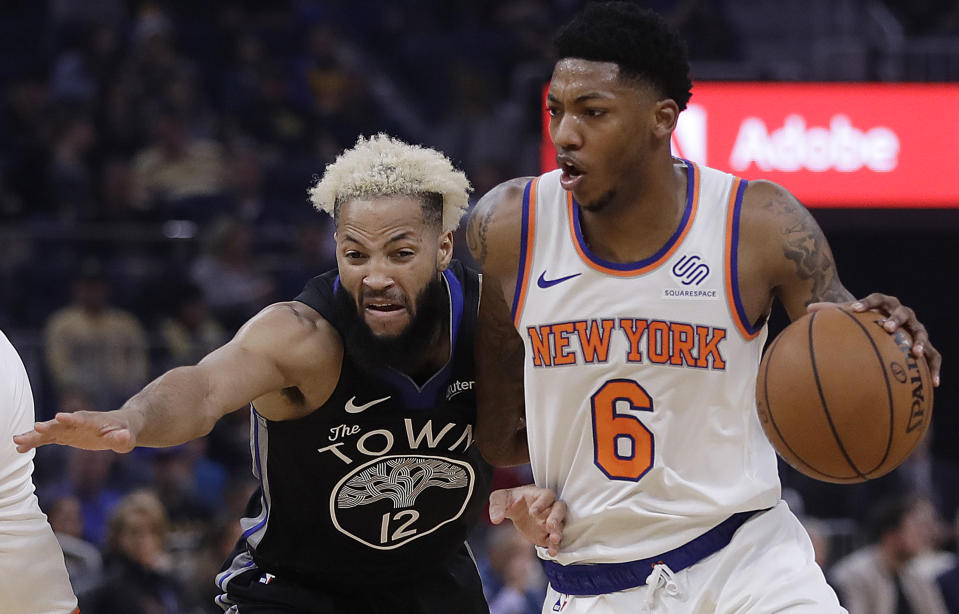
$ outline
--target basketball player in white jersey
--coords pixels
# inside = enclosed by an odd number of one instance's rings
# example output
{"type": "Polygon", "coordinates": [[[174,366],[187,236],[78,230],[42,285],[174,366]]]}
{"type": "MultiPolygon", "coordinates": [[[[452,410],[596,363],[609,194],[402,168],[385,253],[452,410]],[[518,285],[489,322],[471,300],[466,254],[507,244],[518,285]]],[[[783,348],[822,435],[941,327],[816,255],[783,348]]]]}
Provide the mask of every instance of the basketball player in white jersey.
{"type": "MultiPolygon", "coordinates": [[[[755,409],[754,387],[772,301],[779,299],[793,320],[821,302],[849,303],[856,310],[877,309],[887,315],[889,331],[902,327],[914,336],[913,352],[926,355],[937,385],[940,359],[913,313],[893,297],[875,294],[857,302],[840,283],[828,245],[813,218],[787,191],[767,181],[750,182],[670,156],[670,135],[691,94],[683,42],[657,15],[626,2],[590,4],[556,36],[558,55],[547,97],[559,169],[541,176],[508,181],[487,194],[477,206],[468,229],[470,248],[485,273],[477,346],[478,442],[487,459],[500,466],[531,461],[536,486],[553,489],[568,506],[562,541],[552,553],[539,549],[550,584],[543,613],[767,613],[824,614],[844,611],[815,561],[809,537],[781,499],[775,452],[764,436],[755,409]]],[[[503,494],[491,514],[503,515],[503,494]]]]}
{"type": "Polygon", "coordinates": [[[76,611],[77,603],[69,580],[60,546],[37,501],[32,480],[34,452],[18,454],[11,437],[30,428],[34,420],[34,401],[26,370],[16,350],[4,334],[0,331],[0,423],[5,434],[0,443],[0,612],[12,614],[64,614],[76,611]]]}

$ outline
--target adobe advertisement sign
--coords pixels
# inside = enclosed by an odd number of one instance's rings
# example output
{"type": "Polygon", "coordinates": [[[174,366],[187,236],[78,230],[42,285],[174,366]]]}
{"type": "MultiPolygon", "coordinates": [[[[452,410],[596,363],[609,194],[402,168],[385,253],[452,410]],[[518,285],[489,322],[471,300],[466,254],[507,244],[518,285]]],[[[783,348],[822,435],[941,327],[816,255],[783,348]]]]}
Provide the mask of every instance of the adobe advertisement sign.
{"type": "MultiPolygon", "coordinates": [[[[707,82],[694,85],[692,101],[680,117],[672,142],[673,154],[750,179],[767,179],[783,185],[808,207],[959,207],[959,178],[955,162],[959,155],[959,85],[921,84],[823,84],[721,83],[707,82]]],[[[555,152],[548,136],[548,115],[544,113],[542,164],[544,172],[555,168],[555,152]]]]}

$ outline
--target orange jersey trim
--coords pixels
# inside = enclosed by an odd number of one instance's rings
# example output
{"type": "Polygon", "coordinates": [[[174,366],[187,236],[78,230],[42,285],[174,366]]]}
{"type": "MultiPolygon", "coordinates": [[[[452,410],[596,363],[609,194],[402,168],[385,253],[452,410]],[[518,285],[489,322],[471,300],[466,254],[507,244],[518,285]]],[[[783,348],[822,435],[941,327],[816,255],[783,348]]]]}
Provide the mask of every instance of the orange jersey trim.
{"type": "Polygon", "coordinates": [[[567,204],[568,224],[573,244],[581,259],[592,269],[610,275],[621,277],[633,277],[652,271],[670,258],[682,243],[693,223],[698,208],[699,197],[700,172],[694,163],[686,161],[688,169],[687,200],[683,218],[678,229],[662,248],[651,257],[641,261],[630,263],[616,263],[604,260],[593,254],[587,245],[579,224],[578,207],[571,192],[567,192],[567,204]]]}
{"type": "Polygon", "coordinates": [[[730,195],[727,208],[724,273],[726,297],[732,319],[740,333],[747,340],[755,339],[763,328],[755,328],[748,322],[739,292],[738,275],[738,258],[739,224],[742,201],[747,182],[737,177],[730,190],[730,195]]]}

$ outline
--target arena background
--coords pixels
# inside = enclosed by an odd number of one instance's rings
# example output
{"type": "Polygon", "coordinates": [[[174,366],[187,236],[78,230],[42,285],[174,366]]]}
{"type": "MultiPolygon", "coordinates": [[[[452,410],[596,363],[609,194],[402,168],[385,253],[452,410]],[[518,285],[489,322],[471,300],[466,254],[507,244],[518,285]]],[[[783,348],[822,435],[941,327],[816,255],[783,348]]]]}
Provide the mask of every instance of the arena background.
{"type": "MultiPolygon", "coordinates": [[[[192,362],[223,341],[263,305],[294,296],[308,278],[334,265],[330,224],[307,204],[306,189],[316,174],[357,136],[381,131],[444,150],[468,173],[478,196],[504,179],[541,172],[541,92],[550,75],[550,35],[582,2],[576,0],[412,1],[139,2],[116,0],[6,0],[0,13],[0,322],[27,362],[41,419],[60,409],[110,409],[170,366],[192,362]],[[100,302],[106,297],[115,310],[102,330],[77,321],[70,301],[100,302]]],[[[822,521],[836,557],[861,544],[871,503],[890,493],[914,491],[932,499],[942,519],[951,521],[959,504],[959,428],[951,355],[959,340],[952,301],[957,294],[955,242],[959,237],[959,183],[949,171],[959,146],[950,140],[925,152],[931,172],[915,171],[909,201],[873,209],[868,201],[812,209],[830,241],[845,285],[857,296],[875,290],[898,296],[917,311],[945,359],[929,444],[894,474],[868,484],[844,487],[815,483],[782,466],[787,495],[800,512],[822,521]],[[929,185],[938,192],[933,207],[922,207],[929,185]]],[[[784,82],[883,82],[900,89],[910,82],[949,83],[959,79],[959,9],[949,0],[921,2],[902,0],[653,0],[645,4],[666,14],[688,41],[695,83],[730,81],[780,86],[784,82]]],[[[158,493],[174,523],[168,550],[193,571],[212,567],[250,488],[245,411],[229,417],[204,441],[167,451],[139,451],[124,458],[47,449],[38,453],[36,483],[45,510],[67,508],[73,534],[103,549],[107,517],[123,495],[143,486],[158,493]]],[[[929,112],[921,97],[895,113],[904,134],[957,130],[959,106],[929,112]]],[[[498,475],[502,485],[526,479],[520,470],[498,475]]],[[[955,538],[943,529],[939,548],[949,549],[955,538]]],[[[776,312],[770,338],[786,323],[776,312]]],[[[469,261],[460,232],[456,255],[469,261]]],[[[745,94],[738,103],[747,110],[755,101],[745,94]]],[[[487,536],[482,529],[476,534],[481,553],[487,536]]],[[[754,167],[744,177],[764,176],[754,167]]]]}

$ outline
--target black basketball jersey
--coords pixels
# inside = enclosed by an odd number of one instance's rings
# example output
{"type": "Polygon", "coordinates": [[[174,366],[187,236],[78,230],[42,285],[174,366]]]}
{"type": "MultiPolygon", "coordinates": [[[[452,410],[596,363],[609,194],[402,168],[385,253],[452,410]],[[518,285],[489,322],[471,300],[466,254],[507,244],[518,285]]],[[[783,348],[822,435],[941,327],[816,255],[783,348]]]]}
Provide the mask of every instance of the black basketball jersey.
{"type": "MultiPolygon", "coordinates": [[[[449,295],[451,354],[449,362],[421,387],[399,370],[363,371],[345,352],[339,380],[329,400],[305,417],[288,421],[271,421],[251,411],[251,445],[254,473],[261,484],[242,523],[247,549],[231,564],[234,573],[251,564],[276,576],[285,575],[313,585],[344,582],[353,585],[414,578],[444,565],[463,545],[469,530],[484,509],[493,470],[481,457],[472,439],[475,417],[473,339],[479,300],[479,276],[455,260],[443,276],[449,295]]],[[[334,298],[339,281],[335,270],[312,279],[296,299],[318,311],[344,338],[340,308],[334,298]]],[[[230,574],[229,569],[217,578],[222,587],[230,574]]]]}

